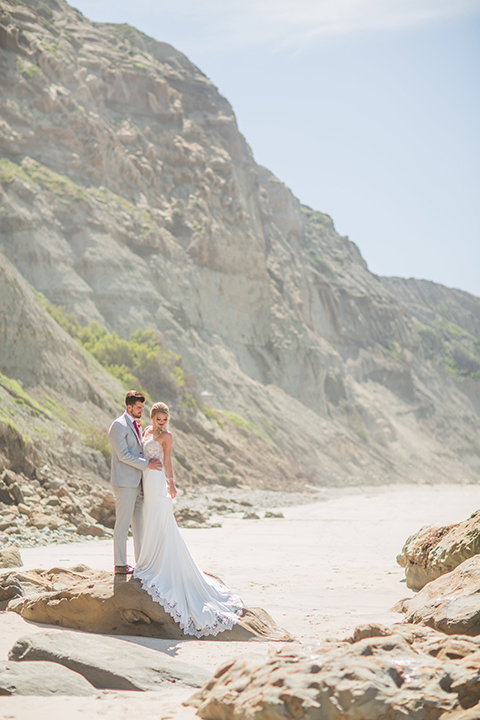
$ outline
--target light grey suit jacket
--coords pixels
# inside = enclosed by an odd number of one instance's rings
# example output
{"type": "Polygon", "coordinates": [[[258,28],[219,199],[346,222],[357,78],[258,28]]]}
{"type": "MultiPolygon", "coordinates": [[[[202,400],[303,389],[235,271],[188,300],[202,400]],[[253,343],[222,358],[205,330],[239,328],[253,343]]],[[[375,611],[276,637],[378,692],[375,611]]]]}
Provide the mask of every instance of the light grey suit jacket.
{"type": "Polygon", "coordinates": [[[131,419],[126,411],[121,416],[114,420],[109,430],[109,435],[112,452],[111,469],[111,481],[114,486],[125,487],[138,487],[142,478],[142,472],[147,469],[148,460],[143,457],[143,449],[131,419]]]}

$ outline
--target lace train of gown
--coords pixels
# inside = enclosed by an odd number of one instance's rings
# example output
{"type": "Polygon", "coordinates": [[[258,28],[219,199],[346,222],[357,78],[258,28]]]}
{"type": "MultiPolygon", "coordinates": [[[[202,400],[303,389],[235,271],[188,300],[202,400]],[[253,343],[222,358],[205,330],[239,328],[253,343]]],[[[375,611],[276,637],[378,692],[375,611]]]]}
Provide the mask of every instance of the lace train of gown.
{"type": "MultiPolygon", "coordinates": [[[[185,633],[194,636],[216,635],[220,632],[232,628],[242,613],[242,601],[220,582],[202,572],[193,559],[180,533],[173,513],[172,500],[167,491],[167,484],[165,472],[148,469],[143,475],[144,509],[144,532],[141,547],[134,574],[141,582],[143,589],[169,613],[185,633]]],[[[162,446],[156,441],[151,439],[144,442],[144,456],[149,459],[155,457],[162,459],[162,446]]]]}

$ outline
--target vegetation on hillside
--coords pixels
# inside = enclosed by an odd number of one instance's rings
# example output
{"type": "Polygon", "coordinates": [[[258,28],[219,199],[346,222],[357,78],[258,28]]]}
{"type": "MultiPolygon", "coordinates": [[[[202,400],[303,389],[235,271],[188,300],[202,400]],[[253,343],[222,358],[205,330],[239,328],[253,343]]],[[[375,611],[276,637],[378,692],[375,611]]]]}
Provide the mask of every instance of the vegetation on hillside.
{"type": "Polygon", "coordinates": [[[434,321],[433,326],[418,325],[417,330],[420,336],[424,350],[427,359],[438,365],[442,365],[451,376],[457,379],[469,377],[475,380],[480,380],[480,343],[476,338],[459,326],[442,317],[434,321]]]}
{"type": "Polygon", "coordinates": [[[161,399],[171,403],[194,407],[198,406],[198,389],[195,379],[183,369],[181,356],[163,347],[157,334],[151,329],[135,331],[128,340],[122,339],[114,332],[110,333],[105,327],[94,321],[82,328],[73,314],[67,314],[60,308],[43,299],[43,304],[58,324],[80,343],[83,348],[89,353],[111,374],[121,381],[126,389],[141,389],[150,401],[161,399]]]}

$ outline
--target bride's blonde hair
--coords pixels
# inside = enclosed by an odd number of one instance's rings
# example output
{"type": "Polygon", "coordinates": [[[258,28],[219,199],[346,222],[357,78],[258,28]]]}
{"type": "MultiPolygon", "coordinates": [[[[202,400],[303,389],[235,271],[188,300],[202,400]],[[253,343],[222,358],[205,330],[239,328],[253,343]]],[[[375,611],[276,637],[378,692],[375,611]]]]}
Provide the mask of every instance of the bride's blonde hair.
{"type": "Polygon", "coordinates": [[[163,429],[167,429],[169,420],[170,413],[168,405],[163,402],[157,402],[152,405],[150,412],[150,417],[152,420],[158,414],[164,414],[167,418],[167,422],[163,429]]]}

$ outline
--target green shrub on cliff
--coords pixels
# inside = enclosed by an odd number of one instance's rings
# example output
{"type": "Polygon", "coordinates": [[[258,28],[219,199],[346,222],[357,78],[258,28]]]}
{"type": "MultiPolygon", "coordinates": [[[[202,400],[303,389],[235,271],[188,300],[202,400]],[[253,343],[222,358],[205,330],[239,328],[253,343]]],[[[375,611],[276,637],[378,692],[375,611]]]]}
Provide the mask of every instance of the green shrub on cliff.
{"type": "Polygon", "coordinates": [[[77,340],[81,327],[73,313],[66,313],[60,308],[48,302],[48,301],[43,294],[37,292],[36,294],[38,298],[54,320],[69,334],[77,340]]]}
{"type": "Polygon", "coordinates": [[[417,325],[417,331],[421,339],[426,358],[435,364],[443,366],[448,373],[456,379],[470,377],[475,380],[480,379],[480,344],[476,338],[457,325],[444,318],[434,320],[434,327],[421,325],[417,325]]]}
{"type": "Polygon", "coordinates": [[[40,300],[49,313],[60,326],[81,344],[84,349],[91,355],[111,374],[121,381],[126,389],[136,388],[142,390],[149,398],[162,399],[187,406],[197,407],[197,401],[195,397],[195,380],[184,371],[181,356],[164,348],[155,332],[151,329],[134,331],[129,340],[122,339],[114,332],[110,333],[105,327],[94,321],[82,328],[73,314],[68,314],[61,308],[52,304],[42,295],[37,293],[40,300]]]}
{"type": "Polygon", "coordinates": [[[138,330],[132,334],[129,340],[122,339],[115,333],[110,333],[97,322],[93,322],[79,331],[78,340],[105,368],[122,381],[126,387],[141,386],[147,394],[155,398],[161,397],[171,400],[184,400],[182,391],[185,385],[186,374],[182,366],[182,357],[164,348],[153,330],[138,330]]]}

